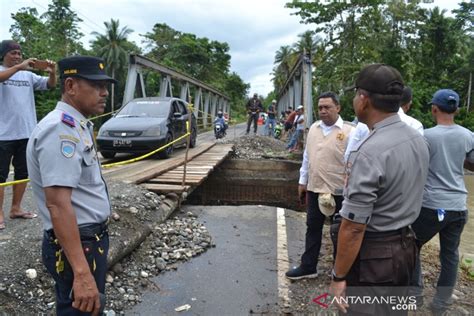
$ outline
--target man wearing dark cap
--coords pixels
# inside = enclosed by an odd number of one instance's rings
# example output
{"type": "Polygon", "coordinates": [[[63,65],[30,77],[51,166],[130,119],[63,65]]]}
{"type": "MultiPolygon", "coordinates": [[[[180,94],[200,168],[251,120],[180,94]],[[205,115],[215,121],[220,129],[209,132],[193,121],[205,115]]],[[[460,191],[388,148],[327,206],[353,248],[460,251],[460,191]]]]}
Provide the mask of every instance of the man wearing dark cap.
{"type": "MultiPolygon", "coordinates": [[[[330,293],[340,299],[343,295],[367,296],[372,297],[393,296],[395,300],[405,299],[415,264],[417,252],[414,235],[410,227],[417,217],[421,206],[421,198],[428,171],[429,156],[428,147],[422,135],[402,122],[397,114],[404,85],[400,73],[392,67],[382,64],[372,64],[362,69],[357,78],[355,86],[356,92],[353,102],[354,109],[359,121],[365,123],[371,131],[369,135],[349,156],[346,166],[346,176],[343,205],[340,214],[343,218],[338,235],[337,252],[330,289],[330,293]]],[[[397,310],[397,306],[393,305],[393,300],[373,302],[369,304],[356,300],[346,304],[341,301],[335,303],[340,310],[356,314],[387,315],[408,312],[397,310]]]]}
{"type": "MultiPolygon", "coordinates": [[[[41,77],[28,70],[35,66],[36,58],[30,58],[22,61],[22,54],[20,45],[12,40],[5,40],[0,43],[0,58],[2,62],[0,69],[0,119],[0,183],[5,183],[12,163],[14,168],[14,180],[22,180],[28,178],[25,152],[28,139],[37,122],[34,95],[34,90],[46,90],[50,88],[54,88],[56,84],[55,63],[48,61],[45,70],[49,73],[49,77],[41,77]]],[[[12,203],[9,215],[11,219],[21,218],[25,219],[34,218],[36,214],[22,210],[21,203],[27,183],[14,184],[12,203]]],[[[4,187],[0,187],[0,230],[5,228],[3,207],[4,193],[4,187]]]]}
{"type": "MultiPolygon", "coordinates": [[[[439,315],[446,311],[452,303],[452,295],[457,277],[459,258],[458,248],[462,232],[468,217],[466,201],[467,197],[467,192],[464,180],[464,167],[472,171],[474,170],[474,133],[454,123],[454,117],[458,111],[459,97],[455,91],[448,89],[441,89],[436,92],[431,100],[432,110],[432,115],[437,124],[435,127],[425,130],[425,136],[429,144],[430,158],[428,177],[424,188],[422,206],[419,216],[412,226],[420,248],[439,232],[441,271],[439,277],[435,296],[430,306],[435,315],[439,315]]],[[[418,259],[413,279],[414,293],[417,297],[418,305],[423,304],[422,294],[423,286],[420,260],[418,259]]]]}
{"type": "Polygon", "coordinates": [[[58,61],[62,96],[55,109],[39,122],[28,141],[27,152],[27,163],[33,190],[43,222],[44,234],[42,249],[43,262],[56,283],[57,315],[78,315],[82,312],[97,312],[105,305],[105,282],[107,255],[109,245],[107,227],[107,222],[110,212],[110,207],[106,184],[103,179],[93,136],[93,125],[86,117],[103,113],[108,95],[107,84],[117,82],[105,74],[105,62],[99,58],[84,56],[74,56],[58,61]]]}
{"type": "Polygon", "coordinates": [[[254,132],[255,136],[257,133],[258,121],[259,113],[263,110],[263,106],[259,98],[257,93],[254,93],[253,98],[250,99],[247,103],[246,108],[248,116],[247,127],[246,134],[249,134],[251,125],[253,121],[254,130],[254,132]]]}

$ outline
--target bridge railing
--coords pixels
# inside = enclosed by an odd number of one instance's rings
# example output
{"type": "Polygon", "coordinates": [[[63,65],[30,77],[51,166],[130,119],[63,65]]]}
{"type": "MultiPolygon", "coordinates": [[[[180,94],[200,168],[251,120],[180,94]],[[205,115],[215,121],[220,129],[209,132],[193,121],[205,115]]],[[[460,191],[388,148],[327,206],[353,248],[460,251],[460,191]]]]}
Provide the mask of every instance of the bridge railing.
{"type": "Polygon", "coordinates": [[[205,128],[212,123],[219,109],[226,113],[230,113],[230,98],[207,84],[189,76],[167,67],[145,57],[134,54],[129,55],[129,64],[124,96],[122,104],[126,104],[135,97],[136,92],[142,97],[147,97],[143,72],[145,68],[159,73],[161,78],[159,89],[159,96],[166,97],[179,97],[189,103],[192,103],[194,107],[193,111],[196,117],[201,124],[205,128]],[[173,91],[173,82],[175,87],[177,83],[180,88],[179,95],[173,91]],[[194,97],[190,101],[191,95],[192,90],[194,90],[194,97]]]}
{"type": "Polygon", "coordinates": [[[283,87],[278,94],[277,103],[278,113],[287,109],[291,106],[295,109],[298,105],[303,105],[305,114],[305,125],[307,129],[313,124],[313,107],[312,84],[312,71],[311,60],[308,55],[302,54],[292,69],[283,87]]]}

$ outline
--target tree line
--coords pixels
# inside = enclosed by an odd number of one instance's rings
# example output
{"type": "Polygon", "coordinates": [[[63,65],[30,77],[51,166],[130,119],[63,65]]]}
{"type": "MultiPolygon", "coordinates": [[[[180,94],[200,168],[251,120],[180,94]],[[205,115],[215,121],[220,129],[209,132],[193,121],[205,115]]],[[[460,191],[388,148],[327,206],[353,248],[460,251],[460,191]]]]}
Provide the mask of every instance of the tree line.
{"type": "MultiPolygon", "coordinates": [[[[36,8],[25,7],[10,15],[14,21],[10,28],[11,38],[20,43],[25,58],[33,57],[57,61],[67,56],[79,54],[104,57],[106,64],[106,71],[111,77],[116,78],[119,82],[116,86],[112,85],[106,111],[118,108],[123,97],[128,65],[128,53],[141,54],[164,65],[180,71],[208,84],[227,95],[231,98],[231,110],[243,108],[250,85],[244,82],[238,74],[230,71],[230,63],[229,44],[199,37],[193,34],[180,32],[163,23],[156,23],[151,31],[143,35],[144,49],[127,38],[134,31],[126,26],[121,27],[118,19],[104,22],[105,33],[93,32],[94,37],[90,43],[90,49],[85,48],[81,41],[84,34],[80,32],[79,25],[82,21],[71,8],[70,0],[52,0],[45,12],[40,15],[36,8]]],[[[39,120],[53,109],[60,97],[59,88],[55,90],[36,94],[37,113],[39,120]]],[[[145,73],[147,95],[157,95],[159,88],[159,75],[150,71],[145,73]]]]}
{"type": "Polygon", "coordinates": [[[437,8],[424,8],[419,0],[404,1],[400,0],[304,1],[294,0],[286,4],[287,8],[295,9],[294,14],[301,18],[301,22],[310,25],[311,29],[300,35],[298,41],[292,45],[282,46],[275,54],[273,74],[273,81],[276,92],[280,90],[299,55],[305,52],[310,55],[313,68],[313,81],[314,95],[330,90],[341,94],[342,116],[347,120],[352,120],[354,113],[352,107],[353,93],[348,93],[343,90],[353,83],[358,72],[364,65],[371,63],[385,63],[395,67],[401,72],[406,84],[412,88],[414,93],[412,110],[409,114],[420,120],[426,128],[433,126],[429,103],[434,92],[441,88],[452,88],[460,94],[462,106],[456,122],[474,131],[474,113],[467,110],[473,99],[472,76],[474,69],[474,2],[460,2],[450,17],[446,11],[437,8]]]}

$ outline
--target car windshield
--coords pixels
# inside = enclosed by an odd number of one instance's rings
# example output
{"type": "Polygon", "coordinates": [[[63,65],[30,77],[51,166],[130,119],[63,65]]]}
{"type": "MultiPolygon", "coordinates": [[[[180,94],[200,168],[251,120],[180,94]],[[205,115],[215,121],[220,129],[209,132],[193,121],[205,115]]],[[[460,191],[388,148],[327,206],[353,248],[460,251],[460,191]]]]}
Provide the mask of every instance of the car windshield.
{"type": "Polygon", "coordinates": [[[164,118],[168,116],[169,112],[169,106],[168,102],[152,101],[135,101],[129,103],[118,113],[116,117],[153,117],[164,118]]]}

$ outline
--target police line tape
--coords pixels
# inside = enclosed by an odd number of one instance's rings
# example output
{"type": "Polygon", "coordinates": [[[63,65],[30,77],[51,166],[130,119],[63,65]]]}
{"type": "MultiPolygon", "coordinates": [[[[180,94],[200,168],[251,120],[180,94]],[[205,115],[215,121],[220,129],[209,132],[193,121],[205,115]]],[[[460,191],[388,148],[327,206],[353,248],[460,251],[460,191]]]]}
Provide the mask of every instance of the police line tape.
{"type": "Polygon", "coordinates": [[[123,165],[142,160],[153,155],[162,150],[170,146],[188,136],[192,134],[188,131],[187,133],[169,143],[168,143],[153,151],[139,157],[123,161],[102,165],[101,164],[102,168],[109,168],[115,166],[123,165]]]}
{"type": "Polygon", "coordinates": [[[101,115],[96,116],[89,119],[90,120],[94,120],[99,118],[102,117],[110,115],[115,113],[119,110],[114,110],[116,111],[110,111],[112,112],[105,113],[101,115]]]}
{"type": "Polygon", "coordinates": [[[8,186],[13,185],[24,183],[26,183],[30,181],[30,179],[23,179],[21,180],[17,180],[9,182],[1,183],[0,182],[0,187],[4,187],[8,186]]]}
{"type": "MultiPolygon", "coordinates": [[[[139,157],[127,160],[109,164],[101,165],[102,168],[109,168],[115,166],[124,165],[139,161],[149,157],[181,140],[191,135],[191,132],[189,132],[189,125],[187,121],[186,123],[187,130],[188,132],[187,133],[183,135],[169,143],[168,143],[153,151],[139,157]]],[[[0,183],[0,187],[12,186],[13,185],[24,183],[28,183],[31,179],[21,179],[23,180],[18,180],[2,183],[0,183]]]]}

